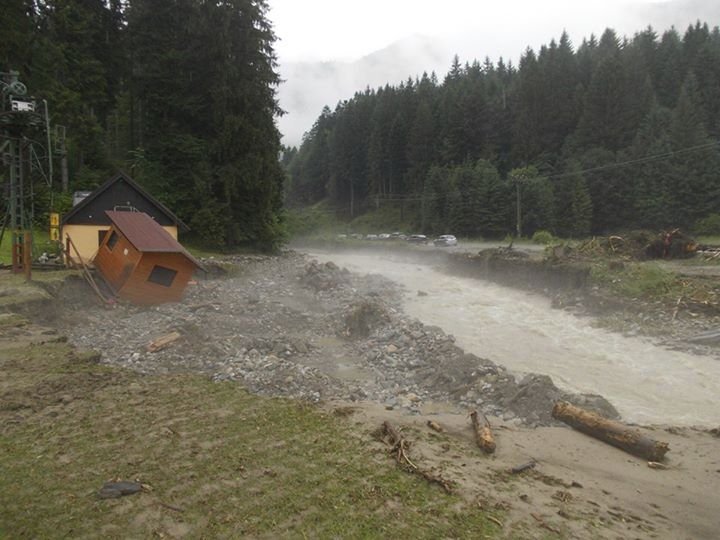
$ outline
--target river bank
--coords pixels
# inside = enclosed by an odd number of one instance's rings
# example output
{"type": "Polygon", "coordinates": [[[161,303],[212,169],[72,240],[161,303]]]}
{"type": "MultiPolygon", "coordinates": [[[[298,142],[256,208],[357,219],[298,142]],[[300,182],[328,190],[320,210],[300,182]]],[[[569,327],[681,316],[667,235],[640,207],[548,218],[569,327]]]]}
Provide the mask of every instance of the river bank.
{"type": "MultiPolygon", "coordinates": [[[[295,252],[279,257],[241,257],[225,260],[221,267],[232,271],[230,275],[193,284],[184,302],[145,310],[123,305],[106,312],[75,292],[62,296],[66,309],[50,322],[75,345],[100,351],[99,368],[139,374],[130,377],[159,398],[151,400],[128,394],[110,410],[98,410],[98,421],[117,422],[150,415],[155,419],[145,434],[165,431],[157,418],[188,415],[188,407],[196,407],[195,421],[219,408],[231,410],[229,418],[254,419],[255,404],[220,406],[199,398],[200,394],[214,395],[214,388],[247,388],[254,394],[291,397],[304,403],[317,402],[316,408],[353,433],[352,437],[372,452],[379,471],[393,466],[382,445],[371,435],[385,419],[396,424],[411,442],[412,461],[452,482],[462,501],[462,513],[491,512],[503,526],[488,529],[493,536],[513,538],[543,538],[552,535],[569,538],[657,537],[662,538],[712,538],[716,527],[714,481],[720,469],[713,450],[719,440],[703,429],[661,426],[640,429],[647,435],[670,443],[666,470],[650,469],[643,461],[563,427],[550,425],[549,408],[561,396],[613,415],[612,408],[600,396],[573,396],[555,386],[549,378],[532,374],[519,380],[503,366],[460,348],[455,337],[406,315],[403,305],[405,292],[390,280],[376,275],[357,275],[330,263],[319,264],[295,252]],[[489,459],[474,444],[467,411],[476,408],[488,414],[499,446],[489,459]],[[183,397],[188,379],[196,372],[215,382],[183,397]],[[182,336],[164,349],[151,354],[146,345],[173,331],[182,336]],[[518,476],[508,474],[510,468],[531,460],[538,462],[535,468],[518,476]],[[441,434],[427,427],[430,419],[444,428],[441,434]]],[[[119,470],[127,474],[148,468],[152,484],[171,489],[165,480],[157,480],[157,452],[138,450],[140,458],[119,470]]],[[[193,535],[203,508],[195,498],[187,497],[193,515],[182,521],[191,529],[160,528],[171,536],[193,535]]],[[[267,464],[269,484],[287,485],[291,471],[267,464]]],[[[270,439],[285,447],[299,436],[269,429],[270,439]]],[[[233,460],[217,455],[221,485],[234,474],[227,468],[233,460]]],[[[299,517],[298,528],[254,529],[289,536],[303,529],[304,519],[299,517]]],[[[403,512],[388,492],[381,498],[388,512],[403,512]]],[[[202,455],[205,439],[216,440],[204,429],[193,440],[202,455]]],[[[353,460],[329,466],[326,474],[337,474],[353,460]]],[[[71,376],[67,386],[56,390],[49,403],[61,403],[71,376]]],[[[65,407],[55,411],[72,421],[77,411],[65,407]]],[[[8,369],[3,389],[13,388],[14,372],[8,369]]],[[[457,528],[443,536],[468,537],[468,531],[457,528]]],[[[131,515],[142,510],[136,503],[124,503],[131,515]]],[[[48,405],[36,404],[29,411],[49,413],[48,405]]],[[[113,386],[106,395],[125,396],[126,391],[113,386]]],[[[92,404],[83,394],[68,401],[92,404]]],[[[65,453],[73,446],[69,439],[59,443],[65,453]]],[[[263,413],[270,427],[274,413],[263,413]]],[[[38,429],[28,439],[45,437],[38,429]]],[[[162,510],[151,520],[164,519],[162,510]]],[[[179,431],[172,420],[168,429],[179,431]]],[[[182,438],[192,435],[184,428],[182,438]]],[[[116,438],[115,449],[124,444],[116,438]]]]}

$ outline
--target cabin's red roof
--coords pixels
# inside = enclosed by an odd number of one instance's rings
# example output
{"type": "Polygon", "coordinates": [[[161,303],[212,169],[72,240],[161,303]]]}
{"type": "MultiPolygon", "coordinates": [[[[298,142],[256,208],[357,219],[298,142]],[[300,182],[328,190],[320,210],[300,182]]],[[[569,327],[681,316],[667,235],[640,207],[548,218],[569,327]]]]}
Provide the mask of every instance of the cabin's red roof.
{"type": "Polygon", "coordinates": [[[105,211],[114,225],[139,252],[182,253],[197,266],[202,268],[202,266],[190,253],[161,226],[148,215],[142,212],[118,211],[105,211]]]}

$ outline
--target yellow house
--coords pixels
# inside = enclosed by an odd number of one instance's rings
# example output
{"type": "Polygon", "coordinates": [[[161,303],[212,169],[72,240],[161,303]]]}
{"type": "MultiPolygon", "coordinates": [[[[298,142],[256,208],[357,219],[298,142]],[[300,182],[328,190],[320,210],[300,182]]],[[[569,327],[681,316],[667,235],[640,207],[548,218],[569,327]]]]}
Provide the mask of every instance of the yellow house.
{"type": "Polygon", "coordinates": [[[93,259],[106,233],[111,227],[111,222],[105,211],[118,211],[143,212],[148,215],[168,232],[177,241],[179,231],[184,232],[190,229],[177,216],[140,186],[130,177],[123,172],[119,172],[76,204],[70,211],[63,216],[61,223],[61,238],[66,251],[74,262],[79,262],[77,252],[69,245],[71,240],[83,262],[87,264],[93,259]]]}

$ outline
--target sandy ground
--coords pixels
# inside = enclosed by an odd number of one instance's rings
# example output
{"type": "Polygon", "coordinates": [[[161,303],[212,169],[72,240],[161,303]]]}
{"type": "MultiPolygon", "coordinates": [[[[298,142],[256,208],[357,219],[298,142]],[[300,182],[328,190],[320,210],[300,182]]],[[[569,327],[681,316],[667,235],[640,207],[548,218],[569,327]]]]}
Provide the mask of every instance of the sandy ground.
{"type": "MultiPolygon", "coordinates": [[[[541,538],[550,533],[569,538],[647,538],[682,539],[717,538],[720,524],[720,493],[716,488],[720,473],[719,439],[710,433],[687,428],[641,428],[643,434],[669,443],[671,449],[666,458],[664,470],[650,468],[645,461],[575,431],[562,427],[521,428],[490,417],[497,444],[496,452],[488,457],[476,447],[469,418],[465,412],[444,412],[411,416],[388,410],[376,404],[352,404],[354,413],[351,418],[361,430],[390,421],[412,442],[410,457],[418,467],[430,470],[455,483],[464,495],[477,501],[478,505],[505,509],[509,513],[504,529],[508,538],[541,538]],[[537,462],[534,468],[518,474],[510,474],[510,469],[531,461],[537,462]],[[445,432],[439,434],[427,426],[430,419],[440,425],[445,432]]],[[[329,407],[347,407],[345,403],[333,403],[329,407]]]]}

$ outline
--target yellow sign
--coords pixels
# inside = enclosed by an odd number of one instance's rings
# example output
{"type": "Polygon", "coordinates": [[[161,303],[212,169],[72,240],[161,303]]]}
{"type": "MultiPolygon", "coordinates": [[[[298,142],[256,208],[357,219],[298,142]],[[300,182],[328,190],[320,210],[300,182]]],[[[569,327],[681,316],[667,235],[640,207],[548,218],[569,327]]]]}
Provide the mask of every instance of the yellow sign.
{"type": "Polygon", "coordinates": [[[50,221],[49,236],[51,241],[60,241],[59,226],[59,214],[54,212],[49,214],[50,221]]]}

